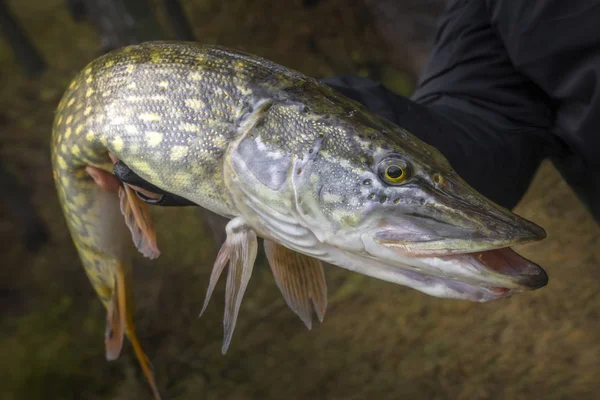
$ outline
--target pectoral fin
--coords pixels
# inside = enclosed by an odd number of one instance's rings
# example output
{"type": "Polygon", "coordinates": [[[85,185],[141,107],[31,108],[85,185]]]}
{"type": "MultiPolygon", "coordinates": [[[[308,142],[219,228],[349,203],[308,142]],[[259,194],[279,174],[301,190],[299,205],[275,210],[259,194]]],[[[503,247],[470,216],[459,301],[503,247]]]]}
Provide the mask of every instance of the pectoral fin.
{"type": "Polygon", "coordinates": [[[136,196],[133,190],[126,184],[119,188],[120,209],[125,219],[126,224],[131,232],[133,241],[138,250],[145,256],[151,259],[157,258],[160,254],[156,241],[156,233],[153,226],[148,206],[136,196]]]}
{"type": "Polygon", "coordinates": [[[310,330],[312,326],[312,308],[314,308],[318,318],[322,323],[327,307],[327,286],[322,264],[319,260],[296,252],[266,239],[264,243],[265,252],[277,285],[281,291],[287,304],[300,318],[310,330]]]}
{"type": "Polygon", "coordinates": [[[229,267],[226,285],[224,322],[224,336],[222,348],[222,353],[225,354],[231,342],[243,296],[252,273],[253,268],[257,253],[258,243],[256,233],[247,225],[243,219],[238,217],[230,221],[226,226],[227,238],[220,250],[213,268],[205,301],[201,314],[204,312],[217,282],[228,260],[229,267]]]}

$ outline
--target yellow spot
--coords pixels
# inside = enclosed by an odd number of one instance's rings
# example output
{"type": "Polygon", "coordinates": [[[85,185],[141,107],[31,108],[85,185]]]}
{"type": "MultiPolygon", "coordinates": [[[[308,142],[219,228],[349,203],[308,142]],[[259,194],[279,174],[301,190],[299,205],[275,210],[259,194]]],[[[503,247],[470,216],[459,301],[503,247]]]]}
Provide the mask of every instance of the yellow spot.
{"type": "Polygon", "coordinates": [[[65,134],[65,138],[69,138],[71,134],[72,130],[70,127],[66,129],[65,134]]]}
{"type": "Polygon", "coordinates": [[[114,61],[112,60],[111,60],[109,61],[105,64],[106,69],[107,68],[109,68],[113,66],[114,65],[114,61]]]}
{"type": "Polygon", "coordinates": [[[112,145],[115,152],[120,153],[123,149],[123,141],[121,137],[118,136],[114,138],[112,145]]]}
{"type": "Polygon", "coordinates": [[[248,87],[241,85],[237,87],[238,88],[242,94],[247,96],[252,94],[252,89],[251,91],[248,87]]]}
{"type": "Polygon", "coordinates": [[[154,113],[142,113],[141,115],[140,113],[139,119],[145,121],[149,122],[156,121],[160,121],[160,119],[161,119],[159,115],[154,113]]]}
{"type": "Polygon", "coordinates": [[[73,118],[73,116],[71,115],[69,116],[68,116],[65,122],[68,125],[72,122],[73,118]]]}
{"type": "Polygon", "coordinates": [[[189,123],[183,123],[179,125],[179,129],[183,131],[190,132],[199,132],[199,126],[189,123]]]}
{"type": "Polygon", "coordinates": [[[129,166],[134,169],[136,172],[145,179],[152,182],[154,184],[160,184],[162,180],[161,181],[160,177],[152,168],[147,162],[141,161],[135,162],[137,161],[132,161],[132,165],[129,166]]]}
{"type": "Polygon", "coordinates": [[[108,138],[105,136],[101,136],[99,140],[102,145],[107,146],[108,144],[108,138]]]}
{"type": "Polygon", "coordinates": [[[76,155],[74,156],[79,156],[80,154],[80,150],[78,146],[79,145],[73,145],[71,149],[72,154],[76,155]]]}
{"type": "Polygon", "coordinates": [[[88,131],[86,135],[86,139],[89,141],[93,141],[95,138],[95,133],[92,131],[88,131]]]}
{"type": "Polygon", "coordinates": [[[86,93],[86,97],[90,97],[94,92],[95,91],[91,88],[89,88],[86,93]]]}
{"type": "Polygon", "coordinates": [[[202,63],[206,61],[206,58],[203,56],[198,56],[197,59],[198,62],[202,63]]]}
{"type": "Polygon", "coordinates": [[[88,106],[84,111],[84,116],[88,116],[91,113],[92,107],[88,106]]]}
{"type": "Polygon", "coordinates": [[[93,78],[91,74],[86,80],[87,85],[88,84],[91,84],[93,80],[93,78]]]}
{"type": "Polygon", "coordinates": [[[125,131],[129,134],[134,134],[138,133],[138,132],[137,128],[133,125],[126,125],[125,127],[125,131]]]}
{"type": "Polygon", "coordinates": [[[73,197],[73,200],[76,205],[80,206],[80,207],[85,205],[87,196],[83,193],[79,193],[73,197]]]}
{"type": "Polygon", "coordinates": [[[200,100],[196,99],[187,99],[185,102],[186,105],[191,108],[195,110],[200,110],[204,107],[204,103],[200,100]]]}
{"type": "Polygon", "coordinates": [[[57,155],[57,162],[60,168],[62,169],[66,169],[67,167],[67,165],[64,159],[64,158],[59,155],[58,157],[57,155]]]}
{"type": "Polygon", "coordinates": [[[188,76],[191,80],[195,80],[198,81],[202,80],[203,77],[202,74],[201,74],[197,72],[191,72],[188,76]]]}
{"type": "Polygon", "coordinates": [[[62,115],[58,117],[57,124],[58,125],[62,124],[63,119],[62,115]]]}
{"type": "Polygon", "coordinates": [[[87,67],[84,72],[87,75],[91,74],[92,70],[92,68],[91,67],[87,67]]]}
{"type": "Polygon", "coordinates": [[[242,61],[238,61],[236,64],[236,68],[237,67],[241,69],[242,69],[246,66],[245,65],[242,61]]]}
{"type": "Polygon", "coordinates": [[[149,146],[154,147],[155,147],[160,144],[161,140],[162,142],[163,135],[162,133],[153,131],[150,131],[146,133],[148,144],[149,146]]]}
{"type": "Polygon", "coordinates": [[[66,153],[67,153],[67,148],[65,144],[62,144],[60,148],[61,148],[61,152],[66,153]]]}
{"type": "Polygon", "coordinates": [[[187,155],[188,153],[188,148],[184,146],[173,146],[171,150],[171,155],[170,157],[172,161],[176,161],[181,159],[187,155]]]}
{"type": "Polygon", "coordinates": [[[74,80],[72,81],[71,82],[69,86],[70,89],[74,88],[76,84],[76,81],[74,80]]]}
{"type": "Polygon", "coordinates": [[[167,89],[169,85],[168,81],[161,81],[160,83],[159,81],[158,87],[162,89],[167,89]]]}
{"type": "Polygon", "coordinates": [[[137,86],[135,82],[132,82],[128,84],[127,87],[129,89],[133,90],[137,88],[137,86]]]}
{"type": "Polygon", "coordinates": [[[74,104],[75,100],[75,99],[76,98],[72,97],[67,104],[68,107],[72,106],[74,104]]]}
{"type": "Polygon", "coordinates": [[[126,69],[126,72],[129,73],[133,72],[134,68],[135,69],[134,65],[128,65],[126,69]]]}
{"type": "Polygon", "coordinates": [[[178,186],[185,186],[190,183],[192,179],[192,175],[188,173],[180,171],[178,171],[171,176],[170,179],[173,182],[178,186]]]}
{"type": "Polygon", "coordinates": [[[75,130],[75,134],[80,134],[83,128],[83,125],[80,124],[80,126],[79,124],[75,130]]]}
{"type": "Polygon", "coordinates": [[[161,62],[162,60],[160,53],[157,51],[153,51],[151,55],[151,62],[153,63],[157,63],[157,64],[161,62]]]}

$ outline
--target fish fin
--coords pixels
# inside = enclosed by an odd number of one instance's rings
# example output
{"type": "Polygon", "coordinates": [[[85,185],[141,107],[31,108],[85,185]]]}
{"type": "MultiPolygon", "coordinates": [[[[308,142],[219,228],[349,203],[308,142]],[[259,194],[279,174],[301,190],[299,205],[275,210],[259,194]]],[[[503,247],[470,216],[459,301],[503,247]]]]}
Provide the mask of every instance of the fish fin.
{"type": "Polygon", "coordinates": [[[240,131],[242,134],[246,134],[259,124],[265,116],[267,112],[273,104],[273,99],[261,99],[254,105],[253,110],[244,116],[240,124],[240,131]]]}
{"type": "Polygon", "coordinates": [[[309,330],[312,326],[312,308],[313,306],[318,318],[322,323],[327,307],[327,286],[322,264],[319,260],[296,252],[269,240],[264,240],[264,246],[266,255],[277,285],[290,309],[296,313],[304,323],[309,330]]]}
{"type": "Polygon", "coordinates": [[[239,217],[230,220],[226,227],[227,237],[219,252],[213,268],[207,293],[201,315],[205,310],[217,282],[225,266],[229,260],[228,274],[226,284],[225,307],[223,323],[224,327],[224,337],[222,347],[222,354],[226,353],[232,338],[242,300],[250,278],[257,255],[258,243],[256,233],[248,226],[243,218],[239,217]]]}
{"type": "Polygon", "coordinates": [[[137,336],[133,319],[133,305],[132,296],[128,284],[131,280],[131,271],[126,269],[121,262],[117,267],[117,290],[120,298],[125,300],[120,302],[122,311],[122,315],[124,315],[125,331],[130,342],[131,343],[141,368],[149,384],[155,400],[160,400],[160,394],[153,373],[151,364],[137,336]]]}
{"type": "Polygon", "coordinates": [[[152,366],[149,359],[145,353],[137,336],[134,330],[128,333],[128,337],[131,343],[139,363],[146,378],[149,384],[155,400],[160,400],[161,398],[154,376],[152,366]]]}
{"type": "Polygon", "coordinates": [[[112,361],[118,359],[121,353],[126,325],[125,314],[124,281],[120,278],[119,267],[117,267],[117,273],[115,277],[115,286],[113,290],[113,294],[112,299],[107,311],[107,324],[105,336],[105,347],[106,357],[108,361],[112,361]]]}
{"type": "Polygon", "coordinates": [[[157,258],[160,254],[156,241],[156,233],[151,218],[147,204],[138,198],[130,187],[126,183],[119,188],[120,209],[125,219],[126,224],[131,232],[133,241],[138,250],[146,257],[153,259],[157,258]]]}
{"type": "Polygon", "coordinates": [[[229,222],[226,228],[227,236],[226,242],[231,246],[229,268],[226,285],[224,321],[224,336],[222,348],[222,354],[226,353],[231,341],[236,324],[237,318],[243,297],[252,273],[257,254],[258,246],[257,237],[255,231],[250,228],[242,218],[236,218],[229,222]]]}
{"type": "Polygon", "coordinates": [[[307,272],[310,272],[307,280],[309,283],[309,293],[318,319],[322,324],[326,313],[328,301],[328,292],[326,279],[322,263],[318,260],[311,257],[303,256],[309,259],[312,263],[310,268],[307,268],[307,272]]]}
{"type": "Polygon", "coordinates": [[[220,277],[223,270],[230,258],[231,250],[231,246],[226,241],[221,247],[218,254],[214,264],[210,279],[209,284],[205,298],[204,304],[199,316],[202,316],[206,309],[212,295],[214,289],[220,277]]]}

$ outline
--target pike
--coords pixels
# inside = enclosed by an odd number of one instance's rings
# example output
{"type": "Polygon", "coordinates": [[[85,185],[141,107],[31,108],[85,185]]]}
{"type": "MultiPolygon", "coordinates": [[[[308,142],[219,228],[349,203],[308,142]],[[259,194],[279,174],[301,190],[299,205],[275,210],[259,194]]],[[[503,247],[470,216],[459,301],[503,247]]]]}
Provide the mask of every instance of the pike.
{"type": "Polygon", "coordinates": [[[178,42],[150,42],[118,49],[93,61],[76,76],[62,98],[55,117],[51,146],[53,173],[62,208],[85,271],[107,311],[106,356],[109,361],[118,358],[126,335],[129,339],[156,398],[160,397],[148,360],[137,337],[132,316],[130,236],[139,252],[152,259],[160,254],[147,204],[135,193],[137,188],[120,182],[112,173],[114,163],[120,160],[145,181],[229,219],[226,238],[215,261],[203,308],[203,313],[220,276],[227,266],[223,351],[228,351],[240,306],[257,254],[259,237],[263,238],[266,255],[277,284],[289,306],[310,330],[314,313],[322,322],[327,308],[327,290],[323,262],[440,297],[486,302],[544,286],[548,277],[542,268],[518,255],[510,247],[544,239],[544,229],[491,202],[464,182],[435,148],[422,142],[412,134],[309,77],[259,57],[220,47],[178,42]]]}

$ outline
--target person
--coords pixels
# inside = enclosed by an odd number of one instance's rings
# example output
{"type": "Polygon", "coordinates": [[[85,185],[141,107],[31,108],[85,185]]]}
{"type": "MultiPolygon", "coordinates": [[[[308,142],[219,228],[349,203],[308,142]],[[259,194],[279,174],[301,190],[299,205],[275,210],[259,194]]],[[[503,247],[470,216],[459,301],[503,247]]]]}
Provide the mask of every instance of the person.
{"type": "MultiPolygon", "coordinates": [[[[414,93],[408,98],[391,92],[378,82],[355,76],[341,76],[326,78],[323,82],[416,135],[442,152],[459,175],[478,191],[502,206],[512,210],[524,195],[542,161],[549,158],[599,223],[600,221],[600,73],[600,2],[585,0],[562,1],[558,0],[449,0],[441,18],[433,49],[414,93]]],[[[163,205],[190,205],[154,187],[154,192],[161,194],[160,201],[150,200],[163,205]]],[[[142,188],[146,183],[122,165],[118,176],[142,188]]]]}

